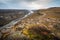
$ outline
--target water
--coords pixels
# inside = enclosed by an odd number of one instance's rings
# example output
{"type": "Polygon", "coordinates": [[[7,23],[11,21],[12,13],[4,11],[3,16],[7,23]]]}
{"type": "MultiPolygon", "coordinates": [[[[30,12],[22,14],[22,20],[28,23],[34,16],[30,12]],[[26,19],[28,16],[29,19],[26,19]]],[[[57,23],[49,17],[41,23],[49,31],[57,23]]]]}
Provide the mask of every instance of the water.
{"type": "Polygon", "coordinates": [[[0,28],[0,30],[6,28],[11,28],[12,27],[23,19],[27,17],[28,16],[34,12],[30,10],[28,14],[21,18],[19,18],[10,22],[10,23],[0,28]]]}

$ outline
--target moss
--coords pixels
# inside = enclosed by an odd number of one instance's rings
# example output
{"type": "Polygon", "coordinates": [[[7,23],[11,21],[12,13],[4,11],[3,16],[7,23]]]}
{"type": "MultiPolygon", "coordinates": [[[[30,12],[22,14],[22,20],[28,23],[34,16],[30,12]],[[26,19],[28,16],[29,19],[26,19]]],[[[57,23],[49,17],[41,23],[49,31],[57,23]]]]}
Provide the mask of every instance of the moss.
{"type": "Polygon", "coordinates": [[[49,30],[43,28],[43,29],[38,27],[38,25],[35,29],[35,27],[28,28],[30,29],[26,29],[23,31],[23,35],[24,34],[29,37],[30,40],[53,40],[54,36],[51,34],[50,34],[49,30]],[[44,30],[47,34],[45,36],[44,32],[44,30]],[[43,33],[42,34],[42,32],[43,32],[43,33]]]}

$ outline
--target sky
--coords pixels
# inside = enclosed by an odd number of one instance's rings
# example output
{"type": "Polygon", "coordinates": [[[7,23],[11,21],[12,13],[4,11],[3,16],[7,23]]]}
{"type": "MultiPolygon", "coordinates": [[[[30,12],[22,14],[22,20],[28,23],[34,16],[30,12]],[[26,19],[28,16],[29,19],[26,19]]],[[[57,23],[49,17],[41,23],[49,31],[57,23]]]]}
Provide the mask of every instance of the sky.
{"type": "Polygon", "coordinates": [[[0,9],[32,9],[30,10],[35,9],[43,9],[51,7],[60,7],[60,0],[0,0],[0,9]]]}

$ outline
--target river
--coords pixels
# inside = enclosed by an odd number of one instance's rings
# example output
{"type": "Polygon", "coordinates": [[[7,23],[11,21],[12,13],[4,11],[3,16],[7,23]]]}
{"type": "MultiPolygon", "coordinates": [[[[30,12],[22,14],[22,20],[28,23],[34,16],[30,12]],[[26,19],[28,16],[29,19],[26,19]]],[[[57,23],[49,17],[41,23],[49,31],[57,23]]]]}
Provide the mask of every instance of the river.
{"type": "Polygon", "coordinates": [[[0,30],[6,28],[11,28],[12,27],[23,19],[30,15],[31,14],[35,13],[34,12],[30,10],[28,14],[21,18],[19,18],[10,22],[11,23],[7,24],[0,28],[0,30]]]}

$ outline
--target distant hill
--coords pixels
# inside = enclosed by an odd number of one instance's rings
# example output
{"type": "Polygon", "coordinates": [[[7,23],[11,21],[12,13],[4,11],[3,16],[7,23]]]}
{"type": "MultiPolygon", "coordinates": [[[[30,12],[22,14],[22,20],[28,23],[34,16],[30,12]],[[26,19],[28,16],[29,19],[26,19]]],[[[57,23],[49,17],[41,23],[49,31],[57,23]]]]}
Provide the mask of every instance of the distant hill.
{"type": "Polygon", "coordinates": [[[0,23],[4,24],[4,23],[6,24],[12,21],[12,20],[18,19],[18,18],[22,18],[24,15],[28,14],[29,12],[28,10],[19,10],[19,9],[0,9],[0,18],[2,18],[2,19],[0,19],[0,23]],[[1,22],[1,21],[4,21],[4,22],[1,22]],[[4,20],[6,20],[5,22],[4,20]],[[4,19],[4,20],[1,20],[4,19]],[[6,22],[8,22],[6,23],[6,22]]]}
{"type": "Polygon", "coordinates": [[[56,10],[54,11],[60,11],[60,7],[53,7],[48,9],[49,10],[54,10],[52,11],[56,10]]]}
{"type": "Polygon", "coordinates": [[[53,8],[43,9],[38,10],[35,12],[42,14],[47,14],[46,17],[55,17],[60,18],[60,7],[51,7],[53,8]]]}

